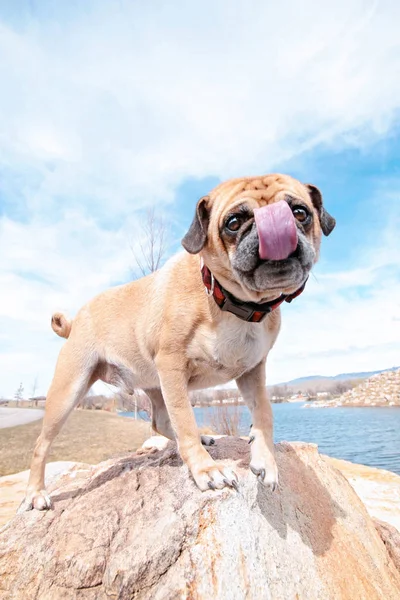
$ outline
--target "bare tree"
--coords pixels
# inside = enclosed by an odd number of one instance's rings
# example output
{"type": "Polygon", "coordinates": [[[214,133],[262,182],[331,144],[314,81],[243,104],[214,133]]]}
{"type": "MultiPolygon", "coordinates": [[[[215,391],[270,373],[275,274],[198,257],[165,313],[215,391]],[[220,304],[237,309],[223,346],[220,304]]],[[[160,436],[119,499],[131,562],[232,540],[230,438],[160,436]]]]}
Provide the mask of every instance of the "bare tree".
{"type": "Polygon", "coordinates": [[[31,401],[34,402],[35,406],[39,405],[38,404],[38,400],[36,398],[36,393],[38,385],[38,377],[36,376],[32,385],[31,394],[31,401]]]}
{"type": "Polygon", "coordinates": [[[14,399],[16,400],[17,407],[18,406],[20,401],[23,400],[24,387],[23,386],[22,381],[19,386],[14,395],[14,399]]]}
{"type": "Polygon", "coordinates": [[[206,418],[207,424],[213,432],[222,435],[238,436],[240,434],[241,418],[241,409],[238,404],[228,405],[221,402],[221,404],[210,409],[206,418]]]}
{"type": "Polygon", "coordinates": [[[134,276],[138,271],[144,276],[159,269],[165,257],[166,251],[166,235],[167,229],[166,222],[163,217],[156,215],[155,208],[152,207],[147,210],[145,221],[142,228],[142,232],[138,241],[138,246],[130,245],[137,268],[132,269],[134,276]]]}
{"type": "Polygon", "coordinates": [[[344,393],[353,387],[353,383],[349,380],[345,380],[343,381],[338,381],[333,384],[331,390],[334,395],[340,395],[344,393]]]}

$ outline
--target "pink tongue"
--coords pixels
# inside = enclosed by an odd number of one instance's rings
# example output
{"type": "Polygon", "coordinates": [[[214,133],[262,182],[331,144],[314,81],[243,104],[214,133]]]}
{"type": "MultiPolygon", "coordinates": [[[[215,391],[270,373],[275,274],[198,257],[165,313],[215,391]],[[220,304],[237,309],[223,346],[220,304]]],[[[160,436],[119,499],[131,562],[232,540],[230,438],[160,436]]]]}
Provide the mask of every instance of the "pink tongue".
{"type": "Polygon", "coordinates": [[[259,255],[262,260],[283,260],[287,258],[296,250],[298,241],[296,223],[291,210],[287,202],[283,200],[254,210],[255,221],[259,238],[259,255]]]}

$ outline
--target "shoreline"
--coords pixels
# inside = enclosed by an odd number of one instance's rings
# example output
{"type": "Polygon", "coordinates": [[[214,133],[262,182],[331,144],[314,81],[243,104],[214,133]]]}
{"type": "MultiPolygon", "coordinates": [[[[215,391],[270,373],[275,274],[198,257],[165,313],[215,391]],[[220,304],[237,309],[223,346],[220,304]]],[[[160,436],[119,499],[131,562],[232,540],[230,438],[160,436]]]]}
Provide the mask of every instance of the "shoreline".
{"type": "Polygon", "coordinates": [[[332,401],[313,401],[304,403],[303,408],[392,408],[400,408],[400,404],[376,403],[343,403],[332,401]]]}

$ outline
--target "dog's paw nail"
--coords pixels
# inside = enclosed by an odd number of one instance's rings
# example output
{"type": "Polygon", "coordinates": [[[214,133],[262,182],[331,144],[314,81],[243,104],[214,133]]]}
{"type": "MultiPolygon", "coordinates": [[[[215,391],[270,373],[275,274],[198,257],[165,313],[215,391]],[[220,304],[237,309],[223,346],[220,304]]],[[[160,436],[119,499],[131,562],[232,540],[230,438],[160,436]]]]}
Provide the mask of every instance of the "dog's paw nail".
{"type": "Polygon", "coordinates": [[[251,436],[249,439],[248,444],[250,444],[254,442],[255,438],[255,436],[251,436]]]}
{"type": "Polygon", "coordinates": [[[232,487],[232,482],[230,481],[226,478],[224,478],[223,481],[226,486],[231,487],[232,487]]]}
{"type": "Polygon", "coordinates": [[[265,487],[272,491],[272,492],[276,490],[278,486],[278,478],[276,470],[272,469],[271,470],[263,468],[257,468],[251,465],[250,464],[250,469],[255,476],[257,477],[257,481],[265,487]]]}
{"type": "Polygon", "coordinates": [[[234,479],[231,481],[231,485],[237,492],[239,491],[239,487],[238,482],[236,479],[234,479]]]}
{"type": "Polygon", "coordinates": [[[265,476],[265,469],[261,468],[262,469],[258,469],[250,465],[250,468],[252,472],[262,484],[263,480],[264,482],[265,476]]]}
{"type": "Polygon", "coordinates": [[[211,481],[208,481],[208,486],[211,490],[215,490],[216,489],[216,485],[211,481]]]}
{"type": "Polygon", "coordinates": [[[214,438],[210,438],[209,443],[209,445],[213,445],[215,444],[215,440],[214,438]]]}

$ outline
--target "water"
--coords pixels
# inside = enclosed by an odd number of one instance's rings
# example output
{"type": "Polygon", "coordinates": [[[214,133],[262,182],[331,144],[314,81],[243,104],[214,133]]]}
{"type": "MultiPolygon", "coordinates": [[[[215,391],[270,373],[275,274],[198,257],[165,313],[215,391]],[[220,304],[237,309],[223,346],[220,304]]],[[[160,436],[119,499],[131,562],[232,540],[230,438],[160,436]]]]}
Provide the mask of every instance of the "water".
{"type": "MultiPolygon", "coordinates": [[[[400,475],[400,407],[373,408],[302,408],[303,403],[285,403],[281,404],[273,404],[274,422],[274,441],[304,441],[318,444],[320,452],[333,457],[392,471],[400,475]]],[[[229,407],[229,410],[238,410],[240,415],[240,433],[248,435],[251,422],[251,416],[246,406],[238,407],[229,407]]],[[[218,410],[217,406],[208,408],[194,408],[199,426],[210,424],[210,412],[218,410]]]]}
{"type": "MultiPolygon", "coordinates": [[[[373,408],[314,408],[302,409],[303,403],[284,403],[282,404],[273,404],[274,420],[274,441],[304,441],[318,444],[320,452],[330,456],[393,471],[400,475],[400,407],[373,408]]],[[[212,424],[212,413],[218,411],[218,407],[194,408],[198,426],[206,426],[212,424]]],[[[250,414],[246,406],[228,407],[232,411],[239,411],[241,434],[248,435],[251,422],[250,414]]],[[[124,413],[124,416],[133,416],[133,413],[124,413]]]]}
{"type": "MultiPolygon", "coordinates": [[[[137,411],[137,418],[141,420],[147,421],[151,421],[150,416],[147,412],[148,411],[139,411],[141,410],[137,411]]],[[[124,412],[125,411],[117,411],[117,415],[130,418],[135,418],[135,414],[133,411],[129,412],[128,411],[124,412]]]]}

